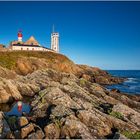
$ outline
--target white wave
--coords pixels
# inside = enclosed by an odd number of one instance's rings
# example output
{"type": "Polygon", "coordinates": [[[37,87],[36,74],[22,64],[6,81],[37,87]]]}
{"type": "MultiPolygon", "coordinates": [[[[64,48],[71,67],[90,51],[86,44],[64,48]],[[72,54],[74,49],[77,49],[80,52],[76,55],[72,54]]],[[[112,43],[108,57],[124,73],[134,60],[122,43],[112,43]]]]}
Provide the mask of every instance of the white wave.
{"type": "Polygon", "coordinates": [[[127,82],[126,80],[125,83],[138,83],[137,78],[128,78],[127,82]]]}
{"type": "Polygon", "coordinates": [[[131,90],[135,90],[139,87],[135,86],[130,86],[129,89],[131,90]]]}
{"type": "Polygon", "coordinates": [[[137,78],[127,78],[130,80],[137,80],[137,78]]]}

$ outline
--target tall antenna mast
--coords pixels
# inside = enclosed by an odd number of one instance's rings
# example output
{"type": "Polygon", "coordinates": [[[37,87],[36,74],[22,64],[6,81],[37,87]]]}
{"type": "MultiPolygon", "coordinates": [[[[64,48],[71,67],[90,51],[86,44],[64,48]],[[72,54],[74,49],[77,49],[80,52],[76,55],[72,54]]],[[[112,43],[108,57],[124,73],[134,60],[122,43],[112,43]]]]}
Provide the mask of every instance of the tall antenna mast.
{"type": "Polygon", "coordinates": [[[53,26],[52,32],[54,33],[55,32],[54,27],[54,23],[53,26]]]}

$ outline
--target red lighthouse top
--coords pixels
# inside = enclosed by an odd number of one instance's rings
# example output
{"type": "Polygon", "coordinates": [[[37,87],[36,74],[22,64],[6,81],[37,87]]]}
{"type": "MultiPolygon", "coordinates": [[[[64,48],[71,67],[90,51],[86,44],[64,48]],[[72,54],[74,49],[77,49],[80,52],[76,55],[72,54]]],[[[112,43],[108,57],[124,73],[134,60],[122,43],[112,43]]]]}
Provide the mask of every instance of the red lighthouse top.
{"type": "Polygon", "coordinates": [[[22,37],[23,35],[22,36],[22,31],[18,31],[18,37],[22,37]]]}

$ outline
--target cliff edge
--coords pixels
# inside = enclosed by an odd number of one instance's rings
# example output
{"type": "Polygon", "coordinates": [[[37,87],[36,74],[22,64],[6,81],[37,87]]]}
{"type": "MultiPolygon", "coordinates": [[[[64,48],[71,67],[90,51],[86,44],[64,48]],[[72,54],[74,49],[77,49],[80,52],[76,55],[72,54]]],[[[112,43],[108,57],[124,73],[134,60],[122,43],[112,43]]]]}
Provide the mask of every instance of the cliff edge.
{"type": "Polygon", "coordinates": [[[1,65],[0,72],[4,71],[1,69],[5,68],[5,73],[7,68],[8,70],[8,72],[12,72],[14,73],[13,78],[15,77],[15,74],[24,76],[33,72],[37,70],[44,69],[52,69],[57,71],[60,72],[72,73],[73,74],[79,78],[84,78],[92,82],[98,83],[101,84],[113,84],[120,83],[125,79],[111,76],[108,72],[107,74],[107,72],[95,67],[91,67],[86,65],[78,65],[73,62],[68,58],[65,56],[61,54],[50,52],[42,52],[24,51],[11,51],[7,52],[0,52],[0,67],[1,65]]]}

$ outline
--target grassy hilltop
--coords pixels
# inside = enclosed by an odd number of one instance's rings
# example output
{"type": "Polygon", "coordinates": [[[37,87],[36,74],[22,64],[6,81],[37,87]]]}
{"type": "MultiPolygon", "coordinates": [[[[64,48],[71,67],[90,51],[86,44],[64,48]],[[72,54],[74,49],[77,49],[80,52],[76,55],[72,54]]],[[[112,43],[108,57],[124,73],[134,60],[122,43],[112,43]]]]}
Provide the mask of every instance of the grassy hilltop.
{"type": "Polygon", "coordinates": [[[60,54],[59,54],[51,52],[45,52],[37,51],[39,52],[35,51],[34,52],[32,51],[8,51],[6,52],[0,52],[0,66],[10,69],[14,69],[16,67],[16,63],[18,59],[26,57],[28,59],[32,57],[40,59],[44,59],[48,61],[46,62],[52,63],[56,63],[56,61],[57,59],[57,62],[66,63],[72,64],[74,63],[65,56],[60,54]]]}

